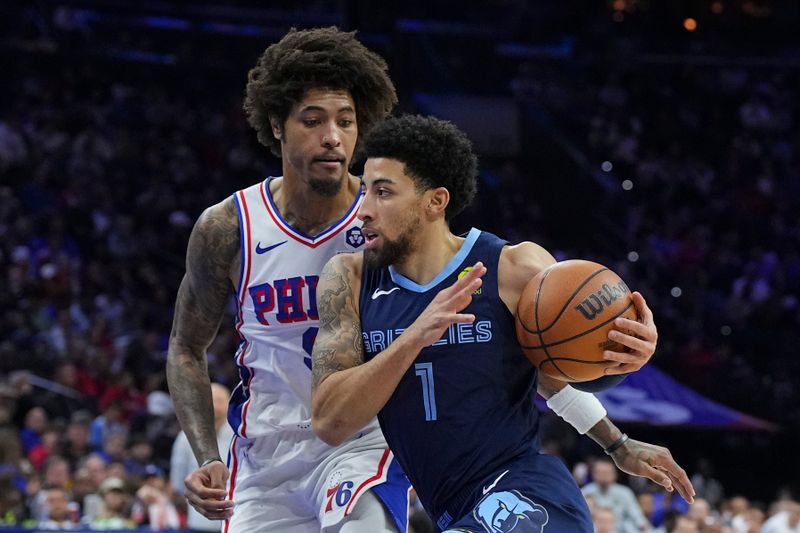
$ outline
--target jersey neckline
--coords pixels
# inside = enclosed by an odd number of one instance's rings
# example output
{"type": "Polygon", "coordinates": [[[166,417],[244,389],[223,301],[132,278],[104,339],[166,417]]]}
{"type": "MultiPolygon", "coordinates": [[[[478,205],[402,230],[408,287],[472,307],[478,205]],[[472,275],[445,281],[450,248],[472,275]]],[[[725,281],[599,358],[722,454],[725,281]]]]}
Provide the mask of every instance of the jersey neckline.
{"type": "Polygon", "coordinates": [[[474,245],[481,233],[481,231],[473,227],[470,230],[457,253],[448,262],[440,273],[432,280],[425,285],[421,285],[397,272],[391,264],[388,268],[392,281],[397,285],[403,288],[414,292],[421,293],[425,292],[439,284],[456,270],[462,263],[472,249],[474,245]]]}
{"type": "Polygon", "coordinates": [[[345,214],[337,221],[321,232],[314,236],[311,236],[289,224],[283,217],[276,205],[269,186],[270,182],[278,177],[270,176],[263,181],[261,185],[262,198],[269,213],[275,222],[287,235],[300,242],[308,245],[314,247],[327,240],[344,227],[349,225],[355,217],[358,209],[363,198],[363,184],[359,186],[359,190],[353,203],[345,214]]]}

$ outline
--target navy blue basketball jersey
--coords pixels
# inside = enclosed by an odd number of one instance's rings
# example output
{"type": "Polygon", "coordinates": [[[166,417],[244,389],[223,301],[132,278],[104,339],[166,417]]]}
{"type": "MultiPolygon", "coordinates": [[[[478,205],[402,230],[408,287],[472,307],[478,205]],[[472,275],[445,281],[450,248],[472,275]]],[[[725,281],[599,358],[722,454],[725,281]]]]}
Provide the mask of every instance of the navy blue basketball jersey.
{"type": "Polygon", "coordinates": [[[523,354],[516,340],[514,318],[500,298],[498,284],[499,255],[507,243],[494,235],[473,228],[454,257],[430,283],[422,286],[401,275],[392,268],[373,270],[364,265],[360,298],[360,313],[366,360],[371,359],[383,350],[417,318],[439,291],[450,286],[479,260],[487,267],[482,287],[474,293],[471,304],[462,312],[475,314],[474,323],[451,325],[439,341],[421,351],[378,416],[386,440],[410,479],[428,513],[436,517],[446,510],[461,507],[480,483],[500,466],[521,454],[538,451],[538,412],[534,405],[536,370],[523,354]]]}

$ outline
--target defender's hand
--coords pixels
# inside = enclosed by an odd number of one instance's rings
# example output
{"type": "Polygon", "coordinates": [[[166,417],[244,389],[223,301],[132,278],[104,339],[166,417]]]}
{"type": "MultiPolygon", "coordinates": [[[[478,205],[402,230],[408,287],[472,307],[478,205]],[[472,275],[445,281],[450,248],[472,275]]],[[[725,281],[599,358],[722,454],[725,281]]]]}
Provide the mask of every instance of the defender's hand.
{"type": "Polygon", "coordinates": [[[225,464],[219,461],[215,461],[189,474],[185,479],[185,495],[189,503],[201,514],[210,520],[225,520],[230,519],[233,513],[233,501],[225,499],[227,495],[226,483],[229,476],[229,472],[225,464]]]}

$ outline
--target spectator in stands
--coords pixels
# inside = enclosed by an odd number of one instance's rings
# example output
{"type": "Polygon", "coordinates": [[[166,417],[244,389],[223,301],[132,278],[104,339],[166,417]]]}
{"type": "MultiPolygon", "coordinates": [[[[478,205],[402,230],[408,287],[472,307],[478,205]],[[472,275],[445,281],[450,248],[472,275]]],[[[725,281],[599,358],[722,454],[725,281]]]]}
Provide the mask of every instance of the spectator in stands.
{"type": "Polygon", "coordinates": [[[774,513],[764,523],[760,533],[800,533],[800,503],[792,500],[786,500],[777,503],[774,507],[774,513]]]}
{"type": "Polygon", "coordinates": [[[583,496],[593,498],[598,506],[613,509],[616,519],[618,533],[639,533],[652,528],[644,515],[632,490],[627,486],[617,483],[617,469],[613,462],[606,458],[600,458],[595,460],[591,468],[593,481],[582,488],[583,496]]]}
{"type": "Polygon", "coordinates": [[[724,492],[721,484],[718,480],[714,478],[712,463],[706,458],[702,458],[698,460],[696,472],[692,475],[691,480],[696,489],[697,497],[694,499],[702,498],[707,501],[710,507],[715,508],[720,504],[724,496],[724,492]]]}
{"type": "Polygon", "coordinates": [[[12,526],[22,524],[26,514],[26,509],[23,494],[23,492],[19,490],[11,477],[5,474],[0,474],[0,527],[5,526],[12,526]]]}
{"type": "Polygon", "coordinates": [[[51,456],[44,465],[43,480],[44,487],[60,487],[69,490],[71,486],[71,473],[69,463],[61,456],[51,456]]]}
{"type": "Polygon", "coordinates": [[[66,430],[65,439],[62,445],[61,452],[62,456],[69,462],[71,468],[74,469],[81,458],[88,454],[91,450],[89,439],[90,435],[90,425],[93,419],[89,411],[79,411],[72,414],[66,430]]]}
{"type": "Polygon", "coordinates": [[[135,476],[141,478],[145,476],[147,467],[152,464],[152,457],[153,449],[152,445],[145,435],[138,434],[132,436],[128,450],[127,457],[124,463],[127,474],[131,476],[135,476]]]}
{"type": "Polygon", "coordinates": [[[79,467],[85,467],[91,480],[93,489],[97,491],[104,480],[108,477],[107,466],[106,462],[100,454],[96,453],[92,453],[83,458],[79,467]]]}
{"type": "Polygon", "coordinates": [[[126,451],[127,435],[125,431],[114,431],[106,435],[105,438],[102,451],[98,454],[105,460],[106,464],[110,464],[114,462],[124,463],[127,456],[126,451]]]}
{"type": "Polygon", "coordinates": [[[52,424],[45,429],[41,436],[41,442],[33,447],[28,455],[28,459],[35,470],[41,471],[44,465],[50,456],[59,454],[61,449],[61,437],[62,433],[56,425],[52,424]]]}
{"type": "Polygon", "coordinates": [[[125,483],[119,478],[113,477],[109,477],[102,484],[100,488],[100,493],[103,499],[103,508],[97,518],[91,524],[92,529],[135,529],[136,525],[130,516],[130,499],[125,489],[125,483]]]}
{"type": "Polygon", "coordinates": [[[25,475],[30,472],[30,466],[24,457],[22,446],[17,432],[12,427],[0,427],[0,475],[4,476],[11,480],[16,487],[20,490],[25,490],[25,475]]]}
{"type": "Polygon", "coordinates": [[[110,462],[107,467],[107,477],[115,477],[123,479],[127,476],[125,466],[122,462],[110,462]]]}
{"type": "Polygon", "coordinates": [[[45,508],[45,518],[39,521],[37,525],[38,529],[45,530],[66,530],[75,529],[77,525],[73,519],[78,517],[71,516],[70,501],[67,491],[61,487],[53,487],[46,489],[45,508]]]}
{"type": "Polygon", "coordinates": [[[725,501],[725,510],[723,513],[723,522],[727,525],[735,529],[741,530],[746,528],[746,513],[750,506],[747,498],[741,495],[736,495],[725,501]]]}
{"type": "Polygon", "coordinates": [[[21,508],[22,496],[30,486],[26,474],[30,473],[30,467],[24,457],[21,443],[15,430],[10,427],[0,426],[0,525],[18,523],[24,515],[24,509],[21,508]]]}
{"type": "Polygon", "coordinates": [[[671,528],[668,533],[699,533],[698,524],[693,520],[685,516],[678,515],[676,519],[674,527],[671,528]]]}
{"type": "Polygon", "coordinates": [[[31,483],[32,488],[27,491],[31,495],[28,501],[32,518],[39,521],[46,517],[46,504],[47,491],[52,488],[61,488],[68,492],[72,486],[71,473],[69,467],[69,463],[61,456],[55,455],[48,458],[44,465],[40,487],[35,483],[31,483]]]}
{"type": "Polygon", "coordinates": [[[102,507],[102,499],[99,494],[99,485],[95,484],[89,469],[84,463],[73,473],[73,484],[71,492],[71,497],[80,510],[81,521],[87,523],[91,523],[98,515],[102,507]]]}
{"type": "MultiPolygon", "coordinates": [[[[661,517],[661,521],[657,524],[653,522],[654,506],[654,495],[652,490],[648,490],[636,494],[637,501],[642,512],[649,522],[655,527],[660,526],[663,522],[663,516],[661,517]]],[[[647,488],[651,488],[649,484],[647,488]]]]}
{"type": "Polygon", "coordinates": [[[714,516],[711,513],[711,508],[707,500],[703,498],[698,498],[696,497],[693,503],[689,507],[687,514],[687,516],[696,522],[700,526],[711,523],[716,521],[714,516]]]}
{"type": "MultiPolygon", "coordinates": [[[[136,491],[136,496],[143,508],[142,523],[146,523],[150,529],[157,531],[165,529],[176,529],[180,527],[180,518],[175,506],[172,502],[171,495],[172,491],[161,471],[152,464],[148,469],[142,486],[136,491]]],[[[218,521],[217,528],[221,526],[218,521]]]]}
{"type": "Polygon", "coordinates": [[[130,423],[131,432],[143,436],[150,445],[151,455],[148,461],[164,469],[168,468],[171,449],[176,437],[181,430],[175,415],[172,401],[168,393],[161,390],[154,390],[147,395],[147,408],[131,418],[130,423]]]}
{"type": "Polygon", "coordinates": [[[667,512],[671,510],[678,512],[680,514],[686,514],[689,509],[689,505],[678,493],[668,493],[662,490],[657,490],[651,493],[652,500],[650,513],[645,513],[652,525],[657,527],[662,523],[667,512]]]}
{"type": "Polygon", "coordinates": [[[601,506],[596,506],[592,511],[592,518],[595,530],[595,533],[616,533],[617,530],[616,525],[616,517],[614,511],[609,508],[601,506]]]}
{"type": "Polygon", "coordinates": [[[41,407],[36,406],[31,408],[25,415],[25,425],[20,434],[20,438],[22,442],[25,454],[28,454],[33,448],[41,443],[41,437],[48,425],[49,420],[46,411],[41,407]]]}
{"type": "Polygon", "coordinates": [[[60,362],[55,368],[53,372],[52,379],[55,384],[62,387],[67,394],[53,390],[48,390],[41,394],[41,404],[52,418],[60,418],[65,421],[69,421],[73,413],[87,410],[87,400],[77,391],[78,381],[77,366],[71,362],[60,362]]]}
{"type": "MultiPolygon", "coordinates": [[[[760,508],[752,505],[747,511],[745,520],[746,528],[743,533],[761,533],[764,525],[765,519],[764,511],[760,508]]],[[[734,529],[734,533],[741,533],[736,531],[734,529]]]]}
{"type": "Polygon", "coordinates": [[[19,408],[20,404],[19,399],[19,393],[13,385],[0,381],[0,427],[6,426],[12,423],[15,411],[19,408]]]}
{"type": "Polygon", "coordinates": [[[117,431],[125,431],[126,427],[122,418],[122,405],[120,401],[119,400],[109,401],[102,413],[93,420],[90,430],[90,444],[94,450],[98,450],[102,449],[105,438],[109,433],[117,431]]]}

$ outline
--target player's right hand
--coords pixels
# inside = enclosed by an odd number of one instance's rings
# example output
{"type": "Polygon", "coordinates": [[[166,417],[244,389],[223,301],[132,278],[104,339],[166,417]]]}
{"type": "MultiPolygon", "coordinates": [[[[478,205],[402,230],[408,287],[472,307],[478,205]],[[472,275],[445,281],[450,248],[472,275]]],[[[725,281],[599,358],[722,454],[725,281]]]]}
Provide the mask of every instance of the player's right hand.
{"type": "Polygon", "coordinates": [[[229,472],[225,464],[219,461],[215,461],[189,474],[185,479],[185,495],[189,503],[201,514],[211,520],[229,520],[233,513],[233,501],[225,499],[227,495],[226,483],[229,476],[229,472]]]}
{"type": "Polygon", "coordinates": [[[466,313],[459,313],[471,303],[473,294],[482,284],[481,277],[488,271],[482,262],[477,262],[467,273],[448,288],[441,290],[415,321],[406,331],[413,330],[422,347],[427,347],[438,341],[450,325],[456,323],[472,323],[475,319],[475,315],[466,313]]]}

